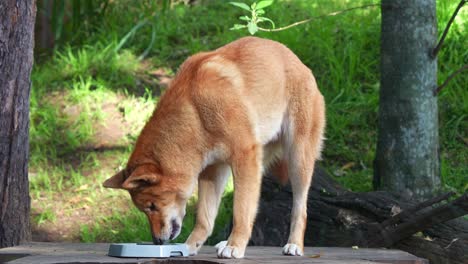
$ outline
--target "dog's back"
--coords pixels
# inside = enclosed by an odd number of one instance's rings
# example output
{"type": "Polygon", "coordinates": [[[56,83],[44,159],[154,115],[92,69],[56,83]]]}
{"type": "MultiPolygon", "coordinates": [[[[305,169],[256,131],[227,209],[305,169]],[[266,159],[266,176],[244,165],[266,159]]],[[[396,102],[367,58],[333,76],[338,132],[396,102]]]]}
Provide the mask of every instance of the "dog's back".
{"type": "MultiPolygon", "coordinates": [[[[324,102],[311,71],[286,47],[280,43],[269,40],[252,37],[246,37],[229,44],[215,51],[196,55],[187,61],[181,68],[180,75],[186,74],[187,70],[196,71],[191,81],[192,85],[192,96],[205,127],[214,129],[217,134],[230,132],[218,130],[231,130],[238,120],[242,127],[247,120],[251,127],[247,129],[253,130],[256,140],[274,153],[265,153],[265,164],[278,155],[278,142],[283,147],[293,144],[290,139],[297,136],[296,132],[306,134],[314,127],[320,127],[319,131],[324,129],[324,102]]],[[[315,145],[315,158],[319,157],[322,143],[320,138],[315,145]]],[[[245,138],[241,134],[235,137],[245,138]]]]}

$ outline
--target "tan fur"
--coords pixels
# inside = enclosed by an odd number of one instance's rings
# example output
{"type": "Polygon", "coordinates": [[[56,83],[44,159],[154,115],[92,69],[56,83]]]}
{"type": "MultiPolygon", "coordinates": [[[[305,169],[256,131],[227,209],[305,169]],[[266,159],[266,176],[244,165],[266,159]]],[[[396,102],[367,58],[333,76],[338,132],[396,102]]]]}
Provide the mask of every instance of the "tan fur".
{"type": "Polygon", "coordinates": [[[262,171],[275,161],[284,181],[289,177],[293,191],[293,201],[290,236],[283,253],[291,255],[302,255],[304,234],[307,214],[306,202],[315,162],[320,156],[325,123],[325,107],[323,98],[309,69],[286,47],[276,42],[252,37],[240,39],[212,52],[199,53],[186,60],[160,101],[153,115],[142,131],[125,170],[106,181],[103,186],[129,190],[135,205],[147,214],[155,239],[166,240],[173,238],[184,216],[186,203],[198,181],[199,196],[197,220],[194,230],[187,240],[191,253],[195,254],[211,233],[223,190],[231,167],[234,179],[234,201],[233,230],[226,243],[219,243],[218,256],[225,258],[243,258],[255,218],[259,199],[262,171]]]}

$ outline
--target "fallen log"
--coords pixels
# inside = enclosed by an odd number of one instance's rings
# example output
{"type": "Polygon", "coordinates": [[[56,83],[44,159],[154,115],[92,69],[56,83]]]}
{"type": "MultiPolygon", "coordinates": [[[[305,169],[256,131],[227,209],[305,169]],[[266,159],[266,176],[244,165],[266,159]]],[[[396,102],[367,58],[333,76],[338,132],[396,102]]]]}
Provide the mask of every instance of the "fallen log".
{"type": "MultiPolygon", "coordinates": [[[[447,201],[454,193],[446,194],[416,205],[413,201],[406,201],[389,192],[381,191],[362,193],[356,193],[346,190],[335,182],[322,169],[316,169],[308,199],[308,220],[305,238],[305,245],[310,246],[370,247],[375,248],[385,247],[399,248],[420,257],[427,258],[433,263],[468,263],[468,221],[464,220],[461,216],[468,214],[468,193],[452,201],[447,201]],[[441,206],[433,207],[441,202],[441,206]]],[[[290,211],[292,200],[292,194],[289,186],[282,186],[276,182],[275,177],[266,174],[263,181],[261,201],[259,207],[259,211],[250,244],[257,245],[279,246],[286,244],[289,231],[290,211]]]]}

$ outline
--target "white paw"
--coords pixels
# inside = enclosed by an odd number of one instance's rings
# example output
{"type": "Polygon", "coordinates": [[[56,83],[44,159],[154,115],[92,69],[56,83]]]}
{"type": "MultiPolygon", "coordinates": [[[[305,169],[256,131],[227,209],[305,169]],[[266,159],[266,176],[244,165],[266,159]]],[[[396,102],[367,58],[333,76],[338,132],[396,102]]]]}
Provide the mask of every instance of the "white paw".
{"type": "Polygon", "coordinates": [[[222,241],[215,245],[215,247],[217,250],[217,254],[218,258],[243,258],[244,256],[244,251],[237,247],[227,245],[227,241],[222,241]]]}
{"type": "Polygon", "coordinates": [[[303,255],[303,252],[301,248],[295,244],[291,244],[287,243],[283,248],[283,253],[284,255],[301,256],[303,255]]]}
{"type": "Polygon", "coordinates": [[[196,247],[196,245],[187,244],[190,257],[191,256],[193,256],[197,255],[199,247],[196,247]]]}
{"type": "Polygon", "coordinates": [[[217,251],[219,251],[219,249],[224,249],[222,248],[226,247],[227,243],[227,241],[221,241],[214,246],[217,251]]]}

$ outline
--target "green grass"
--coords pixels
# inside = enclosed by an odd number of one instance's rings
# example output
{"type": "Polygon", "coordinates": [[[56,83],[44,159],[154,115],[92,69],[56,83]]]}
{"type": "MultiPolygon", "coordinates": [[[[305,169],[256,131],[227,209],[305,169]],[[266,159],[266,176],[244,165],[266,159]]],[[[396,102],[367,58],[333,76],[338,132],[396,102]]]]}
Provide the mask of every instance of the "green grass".
{"type": "MultiPolygon", "coordinates": [[[[180,4],[165,12],[155,1],[127,1],[111,2],[93,30],[84,34],[85,38],[62,43],[51,57],[34,66],[32,78],[31,104],[30,153],[31,196],[36,210],[35,224],[58,223],[62,218],[84,208],[84,217],[91,220],[80,224],[79,239],[86,242],[101,241],[150,241],[149,226],[145,216],[133,207],[125,191],[104,189],[100,184],[125,165],[140,130],[151,113],[158,99],[159,83],[151,72],[161,67],[172,76],[182,61],[191,54],[204,50],[211,50],[247,34],[247,31],[233,31],[229,30],[243,12],[222,1],[211,1],[188,8],[180,4]],[[114,128],[108,122],[117,112],[123,121],[125,133],[111,148],[99,147],[95,141],[103,130],[110,133],[114,128]],[[123,37],[145,18],[148,22],[123,42],[123,37]],[[63,208],[67,213],[58,215],[55,211],[63,208]],[[153,31],[157,39],[152,41],[153,31]]],[[[321,165],[344,186],[355,191],[372,191],[373,160],[375,153],[379,82],[380,8],[369,8],[318,20],[278,33],[259,32],[259,36],[280,41],[292,49],[313,72],[327,103],[327,140],[321,165]]],[[[439,95],[442,180],[446,189],[462,193],[468,191],[468,155],[466,150],[467,138],[468,93],[465,88],[468,78],[467,74],[457,76],[439,95]]],[[[297,0],[293,1],[278,1],[266,10],[268,15],[279,27],[302,19],[373,2],[365,0],[345,1],[318,1],[297,0]]],[[[465,8],[459,15],[449,34],[439,57],[439,79],[441,83],[452,72],[468,62],[467,35],[468,14],[465,8]]],[[[228,236],[222,232],[232,216],[232,184],[224,196],[214,233],[207,243],[214,243],[228,236]]],[[[437,1],[439,32],[443,29],[457,3],[447,0],[437,1]]],[[[187,214],[179,241],[184,241],[196,221],[194,216],[196,197],[187,206],[187,214]]]]}
{"type": "Polygon", "coordinates": [[[54,222],[56,219],[55,212],[50,209],[46,209],[46,210],[40,213],[33,218],[33,221],[39,226],[48,221],[54,222]]]}
{"type": "MultiPolygon", "coordinates": [[[[468,93],[465,86],[468,82],[468,75],[462,73],[453,79],[448,86],[444,88],[439,95],[439,131],[441,146],[441,165],[442,181],[445,188],[461,193],[468,191],[468,155],[467,149],[468,141],[468,103],[468,93]]],[[[466,7],[460,10],[454,24],[451,27],[448,35],[439,54],[439,76],[439,84],[445,81],[449,75],[462,66],[468,64],[468,50],[463,47],[468,47],[468,38],[466,37],[468,28],[468,11],[466,7]]],[[[438,1],[438,17],[439,35],[441,34],[457,3],[450,1],[438,1]]]]}

